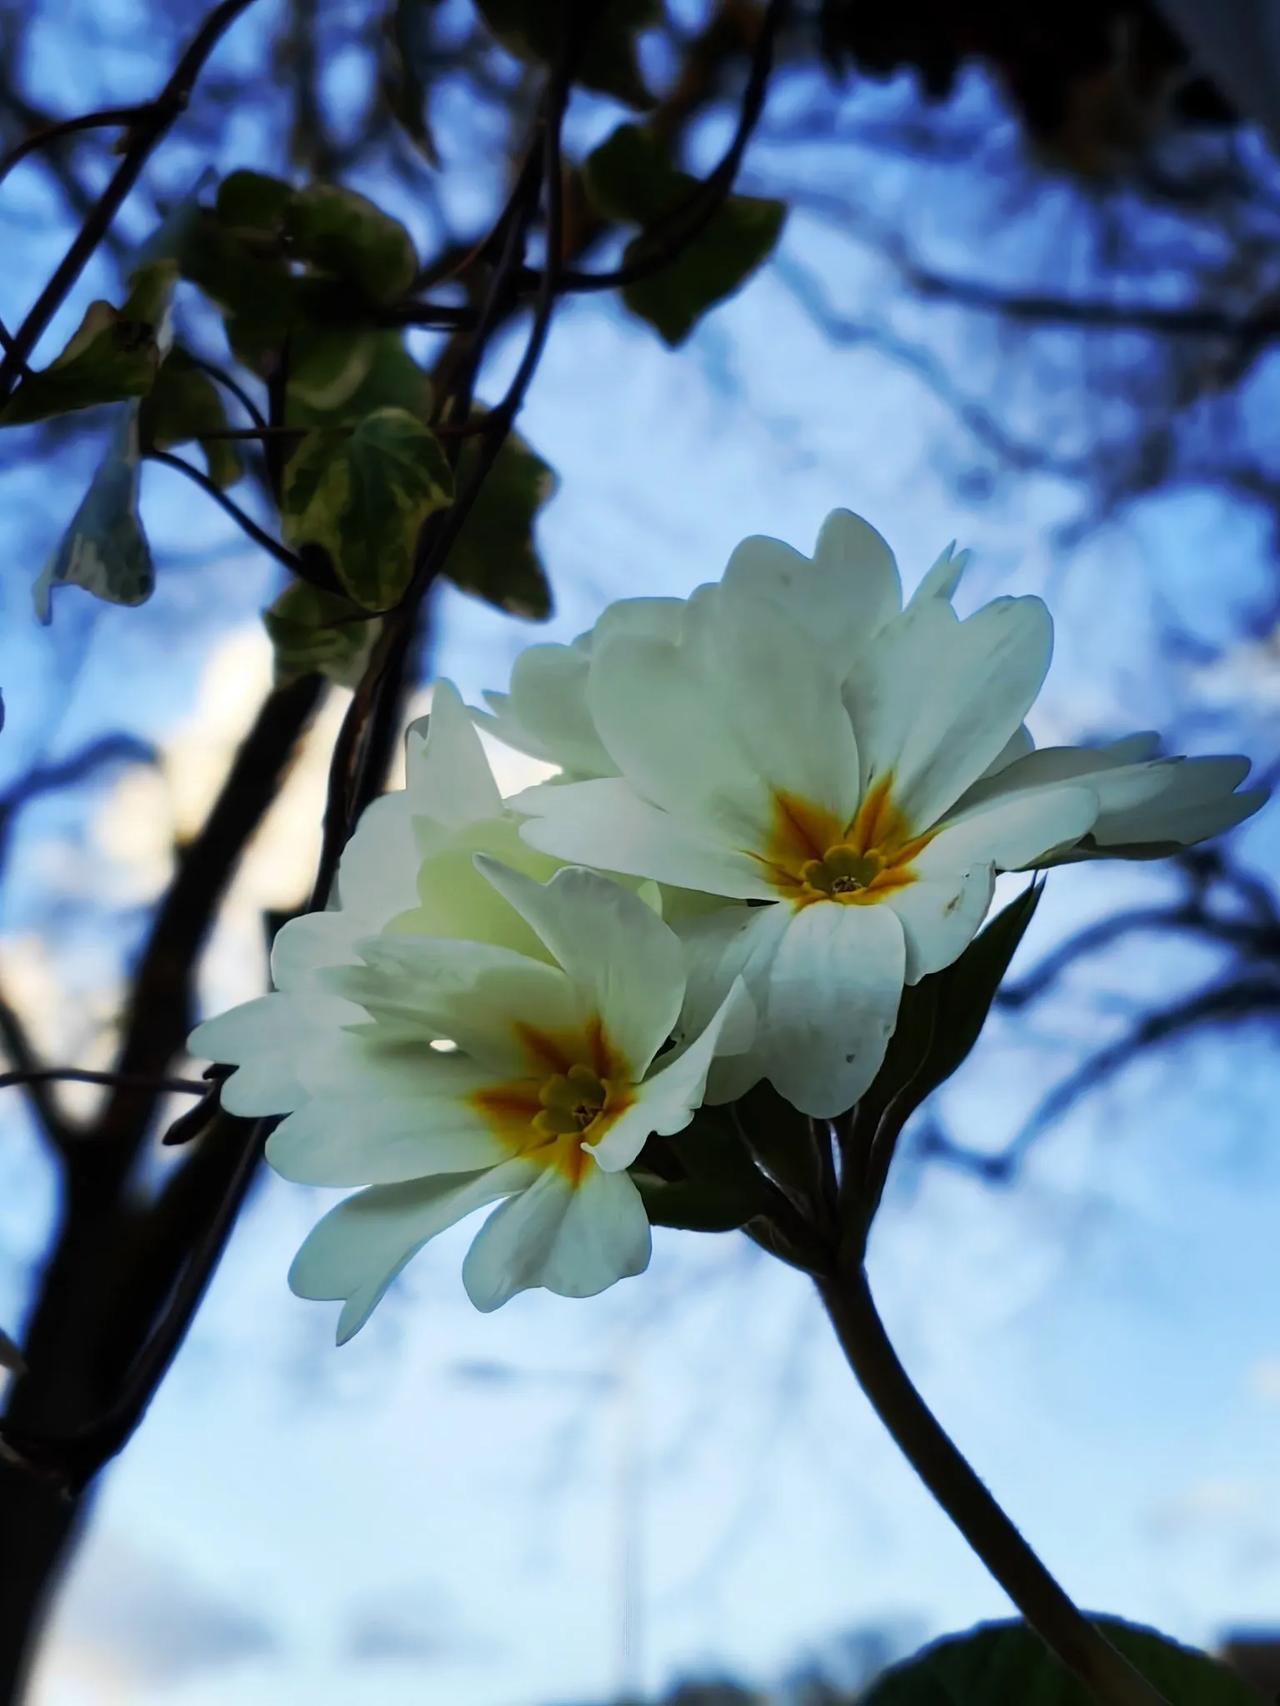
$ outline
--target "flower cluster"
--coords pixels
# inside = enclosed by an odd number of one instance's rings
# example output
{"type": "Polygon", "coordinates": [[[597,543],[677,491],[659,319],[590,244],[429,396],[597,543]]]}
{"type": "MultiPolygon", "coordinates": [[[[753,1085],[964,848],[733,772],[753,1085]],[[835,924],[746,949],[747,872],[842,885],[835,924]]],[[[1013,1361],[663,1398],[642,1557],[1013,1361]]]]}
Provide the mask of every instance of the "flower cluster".
{"type": "Polygon", "coordinates": [[[367,810],[344,854],[331,910],[286,924],[272,950],[274,992],[197,1027],[191,1051],[236,1066],[222,1093],[231,1112],[284,1117],[267,1144],[268,1161],[288,1179],[361,1190],[332,1209],[302,1245],[289,1279],[300,1296],[343,1300],[339,1339],[355,1333],[409,1257],[440,1230],[497,1201],[463,1264],[467,1293],[484,1310],[533,1285],[583,1297],[646,1267],[650,1227],[630,1169],[650,1138],[683,1131],[703,1103],[731,1102],[764,1079],[805,1115],[826,1119],[852,1108],[876,1079],[905,988],[955,962],[985,919],[997,874],[1095,857],[1154,857],[1226,829],[1259,808],[1262,791],[1239,792],[1247,760],[1163,758],[1156,737],[1140,735],[1104,748],[1035,748],[1023,722],[1044,681],[1052,649],[1052,620],[1039,598],[998,598],[962,621],[951,605],[965,557],[948,549],[904,606],[896,561],[881,536],[855,515],[836,511],[822,528],[812,560],[773,539],[750,538],[735,550],[720,581],[681,599],[619,600],[574,644],[529,646],[487,712],[468,713],[449,682],[437,684],[430,717],[409,730],[407,786],[367,810]],[[474,723],[562,773],[503,802],[474,723]]]}

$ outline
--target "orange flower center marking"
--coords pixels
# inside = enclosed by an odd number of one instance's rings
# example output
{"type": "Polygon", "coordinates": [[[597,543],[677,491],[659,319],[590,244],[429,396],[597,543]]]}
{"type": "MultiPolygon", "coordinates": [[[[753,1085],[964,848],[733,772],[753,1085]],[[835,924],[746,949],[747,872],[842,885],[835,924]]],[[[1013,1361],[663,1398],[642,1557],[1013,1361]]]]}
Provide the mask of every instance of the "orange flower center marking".
{"type": "Polygon", "coordinates": [[[530,1074],[473,1093],[472,1102],[511,1154],[560,1171],[575,1186],[589,1162],[589,1151],[635,1099],[626,1065],[611,1045],[597,1019],[580,1035],[554,1034],[523,1023],[516,1030],[529,1064],[530,1074]]]}
{"type": "Polygon", "coordinates": [[[764,867],[769,880],[782,896],[799,908],[823,901],[862,905],[878,903],[890,893],[918,880],[911,863],[932,837],[929,833],[914,836],[907,818],[892,798],[892,774],[886,774],[870,787],[851,822],[843,823],[828,809],[781,790],[775,791],[773,823],[766,853],[753,855],[764,867]]]}

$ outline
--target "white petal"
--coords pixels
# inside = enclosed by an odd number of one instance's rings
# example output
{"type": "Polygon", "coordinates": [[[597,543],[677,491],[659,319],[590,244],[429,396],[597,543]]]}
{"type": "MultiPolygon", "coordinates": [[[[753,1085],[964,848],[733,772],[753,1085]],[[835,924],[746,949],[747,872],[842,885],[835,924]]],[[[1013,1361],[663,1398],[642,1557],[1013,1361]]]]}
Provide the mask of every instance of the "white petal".
{"type": "Polygon", "coordinates": [[[748,598],[726,599],[696,593],[686,611],[684,651],[705,684],[720,730],[719,745],[766,785],[766,810],[762,821],[767,832],[774,827],[774,789],[785,789],[847,822],[858,806],[858,753],[840,692],[843,667],[787,614],[748,598]]]}
{"type": "Polygon", "coordinates": [[[994,867],[990,862],[971,865],[934,879],[922,879],[889,893],[882,904],[892,908],[902,924],[906,946],[906,982],[912,984],[952,963],[965,950],[985,918],[994,891],[994,867]]]}
{"type": "Polygon", "coordinates": [[[894,772],[894,799],[917,831],[930,827],[990,765],[1017,729],[1043,682],[1052,649],[1052,625],[1046,608],[1038,598],[998,599],[962,623],[943,599],[934,598],[912,605],[883,631],[860,669],[847,682],[845,693],[863,761],[863,787],[886,772],[894,772]]]}
{"type": "Polygon", "coordinates": [[[601,736],[635,793],[672,812],[684,828],[733,849],[765,847],[774,825],[777,789],[790,791],[847,819],[857,805],[857,759],[852,733],[842,707],[835,668],[828,656],[776,607],[747,598],[724,598],[712,587],[689,602],[681,646],[630,638],[617,639],[594,654],[587,698],[601,736]]]}
{"type": "Polygon", "coordinates": [[[637,1100],[591,1149],[597,1165],[607,1171],[616,1171],[633,1163],[650,1134],[673,1135],[686,1127],[705,1098],[708,1072],[716,1055],[729,1035],[740,1054],[749,1046],[755,1032],[755,1009],[742,981],[738,979],[708,1025],[681,1050],[665,1058],[663,1066],[636,1089],[637,1100]]]}
{"type": "Polygon", "coordinates": [[[732,553],[721,583],[732,594],[765,600],[782,610],[830,654],[843,676],[860,644],[901,608],[901,587],[894,555],[878,532],[860,517],[839,509],[828,516],[820,531],[812,561],[780,541],[758,536],[745,539],[732,553]]]}
{"type": "Polygon", "coordinates": [[[271,950],[271,979],[279,990],[305,990],[314,983],[316,971],[328,966],[355,962],[355,943],[370,933],[367,920],[342,908],[290,918],[276,933],[271,950]]]}
{"type": "Polygon", "coordinates": [[[424,1065],[416,1092],[410,1099],[403,1095],[337,1094],[311,1099],[282,1122],[267,1140],[266,1159],[279,1174],[298,1183],[334,1186],[385,1184],[497,1166],[512,1155],[468,1099],[470,1093],[493,1081],[462,1057],[437,1057],[424,1065]]]}
{"type": "Polygon", "coordinates": [[[625,1172],[608,1174],[591,1165],[583,1173],[576,1189],[558,1172],[550,1168],[524,1192],[491,1214],[473,1243],[463,1266],[463,1282],[475,1307],[487,1312],[497,1308],[518,1292],[539,1285],[568,1298],[592,1296],[647,1267],[652,1246],[649,1225],[638,1190],[625,1172]]]}
{"type": "Polygon", "coordinates": [[[775,904],[757,907],[734,905],[686,921],[679,928],[686,959],[687,993],[679,1028],[682,1037],[694,1038],[709,1024],[737,980],[743,981],[759,1019],[751,1046],[716,1058],[711,1067],[705,1099],[713,1105],[736,1099],[761,1078],[766,1066],[763,1014],[767,1001],[771,963],[793,913],[787,905],[775,904]]]}
{"type": "Polygon", "coordinates": [[[397,1274],[427,1241],[488,1202],[522,1189],[539,1171],[527,1162],[508,1162],[504,1166],[483,1172],[371,1188],[343,1201],[320,1221],[301,1246],[289,1271],[289,1286],[300,1297],[319,1300],[345,1299],[337,1330],[338,1343],[344,1343],[361,1328],[397,1274]]]}
{"type": "Polygon", "coordinates": [[[979,780],[979,784],[987,779],[1003,772],[1016,761],[1026,756],[1035,750],[1033,737],[1025,724],[1021,724],[1009,739],[979,780]]]}
{"type": "Polygon", "coordinates": [[[247,1116],[288,1112],[305,1100],[307,1093],[298,1073],[304,1054],[329,1028],[336,1002],[274,993],[254,999],[198,1025],[188,1038],[187,1049],[194,1058],[235,1065],[240,1069],[224,1082],[220,1100],[229,1113],[247,1116]]]}
{"type": "Polygon", "coordinates": [[[499,814],[503,803],[470,713],[452,682],[442,678],[434,685],[425,741],[411,739],[407,745],[407,794],[412,812],[451,827],[499,814]]]}
{"type": "Polygon", "coordinates": [[[420,854],[408,794],[402,790],[382,796],[367,807],[341,856],[335,892],[342,911],[350,917],[361,919],[366,932],[380,928],[386,920],[414,902],[420,854]]]}
{"type": "Polygon", "coordinates": [[[691,831],[685,824],[639,798],[623,779],[605,779],[578,783],[541,785],[518,796],[519,809],[531,815],[519,833],[529,845],[562,858],[691,889],[738,898],[771,898],[774,892],[752,858],[691,831]]]}
{"type": "Polygon", "coordinates": [[[1257,811],[1269,795],[1265,788],[1234,792],[1249,773],[1249,761],[1241,756],[1181,759],[1158,767],[1164,787],[1152,798],[1123,810],[1117,805],[1100,816],[1093,835],[1101,847],[1145,843],[1190,845],[1232,827],[1257,811]]]}
{"type": "Polygon", "coordinates": [[[513,665],[509,692],[489,723],[494,733],[511,745],[582,776],[612,775],[617,770],[599,739],[586,706],[586,684],[590,658],[582,651],[563,645],[545,643],[525,648],[513,665]]]}
{"type": "Polygon", "coordinates": [[[600,1015],[608,1041],[624,1057],[633,1080],[640,1080],[656,1052],[670,1037],[682,1005],[685,983],[680,943],[672,931],[639,897],[599,874],[575,867],[562,870],[545,885],[480,854],[475,862],[483,875],[527,921],[582,995],[586,1012],[600,1015]]]}
{"type": "Polygon", "coordinates": [[[859,906],[821,901],[792,915],[769,969],[768,1001],[760,1023],[770,1080],[782,1095],[807,1115],[826,1118],[848,1111],[873,1081],[896,1023],[905,974],[904,931],[896,914],[885,904],[859,906]]]}
{"type": "Polygon", "coordinates": [[[481,941],[513,949],[539,959],[548,959],[544,946],[524,920],[475,868],[475,853],[486,853],[543,882],[559,868],[558,860],[534,850],[520,837],[518,820],[508,814],[467,825],[436,841],[431,851],[423,856],[417,875],[417,903],[387,921],[385,928],[390,933],[481,941]]]}
{"type": "Polygon", "coordinates": [[[923,578],[913,594],[910,603],[914,604],[929,599],[937,598],[951,601],[972,555],[968,550],[957,550],[954,540],[944,550],[923,578]]]}
{"type": "Polygon", "coordinates": [[[1033,863],[1049,850],[1075,841],[1090,830],[1098,811],[1097,795],[1091,787],[1064,784],[1060,786],[1049,785],[996,797],[947,820],[912,864],[922,878],[935,881],[978,864],[990,863],[999,871],[1019,870],[1033,863]]]}
{"type": "Polygon", "coordinates": [[[528,1053],[520,1028],[535,1023],[540,1029],[555,1030],[579,1026],[583,1014],[575,991],[560,969],[490,944],[386,935],[361,943],[364,966],[333,968],[322,976],[338,993],[362,1006],[389,1038],[449,1038],[474,1059],[499,1076],[519,1076],[528,1070],[528,1053]]]}
{"type": "Polygon", "coordinates": [[[686,606],[686,600],[668,597],[638,598],[615,600],[605,608],[589,635],[585,637],[587,651],[593,651],[613,638],[623,634],[674,641],[679,639],[682,631],[686,606]]]}

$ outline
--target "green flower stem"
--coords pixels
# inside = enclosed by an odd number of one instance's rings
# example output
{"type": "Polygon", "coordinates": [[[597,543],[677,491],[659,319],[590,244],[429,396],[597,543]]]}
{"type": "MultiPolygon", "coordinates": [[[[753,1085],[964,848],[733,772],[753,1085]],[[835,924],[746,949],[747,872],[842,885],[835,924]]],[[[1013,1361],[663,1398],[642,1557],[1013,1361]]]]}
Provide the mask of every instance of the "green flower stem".
{"type": "Polygon", "coordinates": [[[863,1269],[848,1275],[816,1278],[817,1287],[849,1365],[871,1405],[922,1481],[1023,1615],[1067,1669],[1087,1687],[1101,1706],[1170,1706],[1164,1696],[1151,1686],[1082,1614],[1042,1564],[938,1422],[902,1366],[879,1317],[863,1269]]]}

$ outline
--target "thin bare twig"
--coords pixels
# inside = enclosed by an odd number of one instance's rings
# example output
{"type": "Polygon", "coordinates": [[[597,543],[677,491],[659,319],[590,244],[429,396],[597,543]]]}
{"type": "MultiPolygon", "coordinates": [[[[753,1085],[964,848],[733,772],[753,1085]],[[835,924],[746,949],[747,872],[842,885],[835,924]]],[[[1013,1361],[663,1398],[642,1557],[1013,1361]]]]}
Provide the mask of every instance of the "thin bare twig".
{"type": "Polygon", "coordinates": [[[222,0],[206,18],[160,94],[146,107],[147,116],[136,124],[121,162],[92,208],[55,271],[16,332],[0,365],[0,397],[7,396],[39,339],[105,235],[116,214],[161,140],[186,106],[204,64],[227,29],[255,0],[222,0]]]}
{"type": "Polygon", "coordinates": [[[96,129],[129,125],[150,115],[155,102],[104,109],[53,121],[35,130],[16,144],[0,160],[0,184],[4,181],[12,170],[31,153],[72,135],[96,129]]]}

